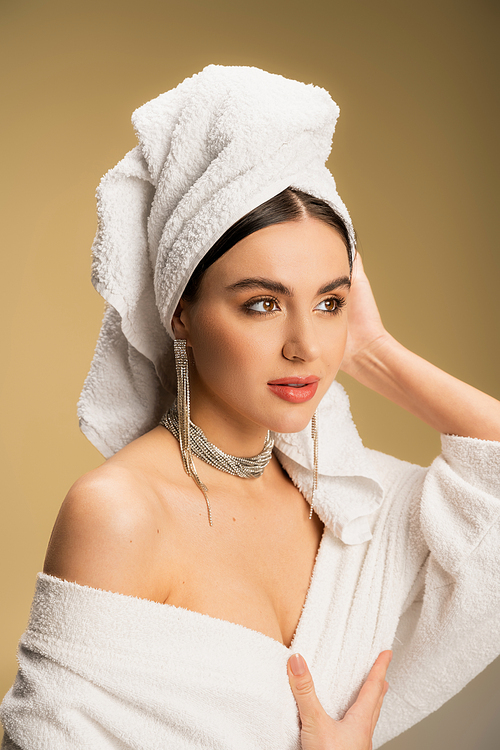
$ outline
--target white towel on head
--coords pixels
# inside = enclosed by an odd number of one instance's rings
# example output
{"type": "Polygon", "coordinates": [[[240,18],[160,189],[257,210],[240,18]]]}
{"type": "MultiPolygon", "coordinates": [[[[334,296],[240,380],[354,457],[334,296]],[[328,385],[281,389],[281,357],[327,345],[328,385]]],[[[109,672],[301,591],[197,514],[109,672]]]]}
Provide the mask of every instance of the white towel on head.
{"type": "Polygon", "coordinates": [[[106,457],[156,425],[175,394],[171,318],[193,270],[215,241],[238,219],[291,185],[328,202],[344,219],[351,238],[350,254],[354,254],[354,235],[349,215],[337,192],[333,177],[326,166],[339,109],[326,90],[251,67],[211,65],[135,111],[132,120],[140,143],[104,176],[98,189],[99,226],[93,245],[92,282],[107,304],[98,344],[77,408],[82,431],[106,457]]]}

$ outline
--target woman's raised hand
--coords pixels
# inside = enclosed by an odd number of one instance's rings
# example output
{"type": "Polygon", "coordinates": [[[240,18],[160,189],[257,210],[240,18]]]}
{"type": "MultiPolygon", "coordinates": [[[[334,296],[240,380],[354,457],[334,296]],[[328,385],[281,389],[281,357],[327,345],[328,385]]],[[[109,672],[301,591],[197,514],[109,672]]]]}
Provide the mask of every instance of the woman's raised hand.
{"type": "Polygon", "coordinates": [[[361,257],[357,254],[354,261],[348,307],[348,335],[345,353],[341,367],[343,371],[356,378],[360,367],[360,358],[369,351],[370,347],[376,346],[388,336],[381,319],[368,278],[365,274],[361,257]]]}
{"type": "Polygon", "coordinates": [[[385,678],[392,655],[392,650],[382,651],[375,662],[354,703],[341,720],[335,721],[325,712],[316,695],[312,677],[302,656],[297,654],[288,659],[288,674],[290,685],[298,706],[301,722],[301,742],[303,750],[371,750],[373,733],[378,719],[384,697],[389,686],[385,678]]]}
{"type": "Polygon", "coordinates": [[[355,259],[347,309],[348,321],[348,332],[345,352],[341,369],[364,385],[399,405],[441,433],[500,442],[500,402],[475,388],[451,376],[404,347],[389,334],[384,327],[368,280],[364,272],[361,259],[358,254],[355,259]]]}

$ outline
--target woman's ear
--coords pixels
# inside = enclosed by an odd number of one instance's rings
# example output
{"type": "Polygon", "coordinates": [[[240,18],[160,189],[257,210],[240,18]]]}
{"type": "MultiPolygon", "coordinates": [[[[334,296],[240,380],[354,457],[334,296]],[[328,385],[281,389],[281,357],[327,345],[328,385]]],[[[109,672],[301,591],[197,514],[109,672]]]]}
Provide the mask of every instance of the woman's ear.
{"type": "Polygon", "coordinates": [[[171,325],[176,339],[185,339],[189,346],[189,331],[186,319],[186,302],[181,298],[171,319],[171,325]]]}

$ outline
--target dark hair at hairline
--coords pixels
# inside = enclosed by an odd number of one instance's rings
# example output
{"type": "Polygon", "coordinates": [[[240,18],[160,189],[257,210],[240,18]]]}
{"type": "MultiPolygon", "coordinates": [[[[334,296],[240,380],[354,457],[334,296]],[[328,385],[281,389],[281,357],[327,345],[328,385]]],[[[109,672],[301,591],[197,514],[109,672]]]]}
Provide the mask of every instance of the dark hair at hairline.
{"type": "Polygon", "coordinates": [[[289,187],[249,212],[232,225],[214,244],[195,268],[182,295],[187,302],[195,302],[204,272],[217,260],[237,243],[254,232],[272,225],[292,221],[299,221],[307,216],[319,219],[336,230],[344,241],[348,253],[350,270],[352,271],[352,263],[349,234],[344,221],[331,206],[324,201],[294,188],[289,187]]]}

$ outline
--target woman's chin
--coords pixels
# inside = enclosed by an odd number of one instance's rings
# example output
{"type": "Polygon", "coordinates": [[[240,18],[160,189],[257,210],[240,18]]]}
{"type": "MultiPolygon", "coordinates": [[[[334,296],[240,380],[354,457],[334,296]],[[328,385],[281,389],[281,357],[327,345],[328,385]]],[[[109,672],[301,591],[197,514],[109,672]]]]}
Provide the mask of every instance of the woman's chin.
{"type": "Polygon", "coordinates": [[[278,433],[288,434],[300,432],[308,427],[323,395],[318,400],[318,393],[315,398],[301,404],[284,404],[284,408],[268,410],[266,424],[267,428],[273,432],[278,433]]]}
{"type": "Polygon", "coordinates": [[[302,416],[299,419],[298,415],[287,419],[279,419],[273,420],[273,423],[268,425],[268,429],[275,433],[297,433],[307,428],[310,423],[312,416],[312,412],[310,415],[302,416]]]}

